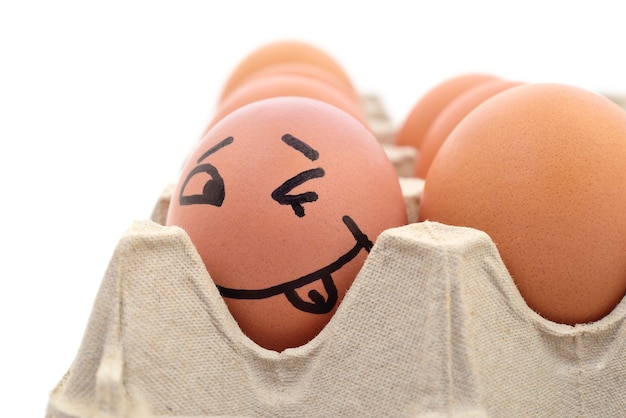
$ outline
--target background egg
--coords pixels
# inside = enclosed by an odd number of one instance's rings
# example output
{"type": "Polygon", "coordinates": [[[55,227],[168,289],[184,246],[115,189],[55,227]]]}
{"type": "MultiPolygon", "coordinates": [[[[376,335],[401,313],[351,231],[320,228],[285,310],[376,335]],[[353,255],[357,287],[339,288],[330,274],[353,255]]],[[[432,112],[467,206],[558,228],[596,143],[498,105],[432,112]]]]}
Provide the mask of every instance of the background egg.
{"type": "Polygon", "coordinates": [[[476,107],[452,132],[435,158],[427,175],[419,218],[453,225],[470,226],[487,232],[495,242],[503,260],[528,306],[549,320],[567,324],[584,323],[600,319],[612,310],[626,293],[626,146],[626,112],[608,99],[579,88],[563,84],[542,83],[517,86],[496,95],[476,107]]]}
{"type": "Polygon", "coordinates": [[[404,119],[396,134],[394,141],[395,144],[405,146],[412,146],[419,150],[425,134],[433,121],[441,111],[446,106],[456,97],[463,92],[483,82],[497,78],[491,74],[471,73],[467,73],[451,78],[445,80],[427,91],[415,104],[404,119]]]}
{"type": "Polygon", "coordinates": [[[348,89],[354,90],[351,79],[343,68],[336,59],[321,49],[309,43],[296,40],[289,40],[288,39],[268,43],[254,50],[244,57],[232,72],[224,84],[219,101],[223,100],[238,85],[247,77],[255,72],[271,65],[290,62],[305,63],[316,66],[334,75],[344,83],[348,89]]]}
{"type": "Polygon", "coordinates": [[[361,101],[360,97],[352,86],[347,84],[343,78],[332,72],[324,68],[310,63],[293,61],[288,61],[262,67],[243,79],[239,84],[244,84],[253,79],[260,77],[264,77],[278,75],[294,75],[312,78],[326,83],[341,91],[356,102],[361,101]]]}
{"type": "Polygon", "coordinates": [[[506,80],[495,78],[495,79],[483,82],[461,93],[453,99],[439,113],[435,119],[431,123],[424,136],[420,147],[420,151],[416,166],[415,176],[421,178],[425,178],[432,161],[441,146],[458,123],[474,108],[488,98],[500,92],[512,87],[520,84],[519,82],[506,80]]]}
{"type": "Polygon", "coordinates": [[[363,110],[360,104],[340,90],[325,82],[306,76],[290,74],[278,74],[253,78],[234,89],[220,104],[207,129],[232,111],[246,104],[267,98],[283,96],[291,96],[306,97],[319,100],[335,106],[350,114],[366,126],[369,125],[363,110]]]}
{"type": "Polygon", "coordinates": [[[300,97],[277,97],[259,101],[243,106],[224,117],[208,131],[183,169],[169,209],[167,224],[180,226],[187,231],[215,283],[223,288],[255,291],[283,286],[303,277],[315,277],[315,282],[293,289],[305,308],[326,307],[312,313],[296,306],[287,296],[287,292],[253,300],[241,299],[222,293],[230,311],[244,333],[262,347],[278,351],[304,344],[317,335],[330,319],[361,267],[369,251],[363,247],[363,233],[372,243],[384,229],[406,224],[406,210],[397,175],[384,151],[371,132],[346,112],[321,101],[300,97]],[[359,251],[334,270],[327,270],[353,248],[359,251]],[[334,287],[337,303],[328,304],[334,287]],[[193,199],[212,203],[188,204],[193,199]],[[330,284],[324,280],[329,276],[333,278],[330,284]]]}

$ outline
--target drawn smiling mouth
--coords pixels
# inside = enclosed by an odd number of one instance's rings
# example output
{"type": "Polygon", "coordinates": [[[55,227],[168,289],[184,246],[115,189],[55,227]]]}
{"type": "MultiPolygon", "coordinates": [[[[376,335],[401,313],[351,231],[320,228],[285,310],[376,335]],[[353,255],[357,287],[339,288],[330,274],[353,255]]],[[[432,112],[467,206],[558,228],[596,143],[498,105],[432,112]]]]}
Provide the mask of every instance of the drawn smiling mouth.
{"type": "Polygon", "coordinates": [[[369,253],[373,244],[350,217],[345,215],[342,220],[356,241],[354,247],[330,264],[318,270],[296,279],[288,282],[262,289],[236,289],[228,288],[217,285],[218,290],[223,297],[237,299],[263,299],[283,294],[294,307],[302,311],[315,314],[324,314],[330,312],[338,301],[338,292],[331,275],[357,256],[359,252],[363,249],[369,253]],[[308,294],[310,301],[303,300],[295,290],[321,279],[327,295],[327,299],[316,290],[310,290],[308,294]]]}

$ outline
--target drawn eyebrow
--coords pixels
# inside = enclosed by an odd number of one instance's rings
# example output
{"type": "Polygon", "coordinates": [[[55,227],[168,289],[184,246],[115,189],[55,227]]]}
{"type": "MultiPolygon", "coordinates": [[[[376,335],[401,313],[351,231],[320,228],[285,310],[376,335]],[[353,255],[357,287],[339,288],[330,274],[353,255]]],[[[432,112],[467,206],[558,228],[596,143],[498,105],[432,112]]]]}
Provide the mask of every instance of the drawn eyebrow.
{"type": "Polygon", "coordinates": [[[284,143],[298,151],[302,153],[306,157],[312,161],[318,160],[319,155],[318,151],[317,151],[301,140],[295,137],[290,134],[284,134],[281,139],[284,143]]]}
{"type": "Polygon", "coordinates": [[[219,143],[212,147],[203,154],[202,155],[197,161],[198,164],[210,155],[214,153],[220,149],[232,143],[234,139],[232,136],[230,136],[219,142],[219,143]]]}

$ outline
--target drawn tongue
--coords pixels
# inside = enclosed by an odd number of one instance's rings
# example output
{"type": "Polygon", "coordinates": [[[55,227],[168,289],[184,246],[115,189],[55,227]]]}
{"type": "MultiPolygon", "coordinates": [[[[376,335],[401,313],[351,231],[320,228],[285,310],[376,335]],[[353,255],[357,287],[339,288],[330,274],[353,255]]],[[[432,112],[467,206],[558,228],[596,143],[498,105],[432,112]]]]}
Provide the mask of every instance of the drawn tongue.
{"type": "Polygon", "coordinates": [[[316,314],[324,314],[330,312],[336,304],[338,298],[337,291],[331,276],[327,275],[317,280],[298,289],[295,289],[285,292],[286,297],[292,304],[296,308],[303,311],[316,314]],[[298,292],[307,294],[308,300],[303,299],[298,292]],[[323,290],[320,285],[320,280],[323,285],[323,290]]]}

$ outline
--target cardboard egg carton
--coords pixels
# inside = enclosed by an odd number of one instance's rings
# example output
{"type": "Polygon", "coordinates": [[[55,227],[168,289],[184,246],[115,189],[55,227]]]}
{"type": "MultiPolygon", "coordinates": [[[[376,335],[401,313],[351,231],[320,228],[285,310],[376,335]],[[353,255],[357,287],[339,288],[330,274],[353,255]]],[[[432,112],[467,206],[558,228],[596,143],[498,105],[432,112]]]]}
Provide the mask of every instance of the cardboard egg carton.
{"type": "Polygon", "coordinates": [[[626,110],[626,94],[612,93],[604,93],[603,96],[607,98],[626,110]]]}
{"type": "Polygon", "coordinates": [[[623,388],[626,370],[626,299],[601,321],[574,326],[552,323],[529,309],[518,292],[491,239],[482,231],[430,222],[415,223],[383,231],[330,322],[313,340],[299,347],[278,352],[262,349],[240,331],[187,234],[181,228],[164,226],[150,220],[134,222],[117,244],[96,299],[83,340],[69,371],[50,394],[47,418],[90,417],[257,417],[296,416],[316,417],[441,416],[480,417],[497,416],[622,417],[626,408],[626,392],[623,388]]]}
{"type": "Polygon", "coordinates": [[[402,178],[408,178],[413,177],[418,154],[417,148],[409,146],[400,146],[393,143],[396,129],[384,107],[381,99],[377,95],[371,94],[364,94],[361,96],[364,111],[372,131],[382,146],[393,165],[396,170],[397,175],[402,178]]]}
{"type": "Polygon", "coordinates": [[[361,95],[361,101],[364,112],[372,130],[379,141],[384,144],[393,144],[395,133],[395,127],[391,121],[387,112],[379,96],[374,94],[368,93],[361,95]]]}
{"type": "Polygon", "coordinates": [[[424,182],[402,174],[413,154],[392,146],[384,148],[397,169],[410,224],[384,231],[376,241],[363,266],[334,315],[322,332],[306,345],[277,352],[264,349],[247,338],[235,322],[187,234],[181,228],[164,226],[174,185],[167,185],[155,204],[150,220],[134,222],[120,239],[101,284],[83,340],[71,368],[50,394],[46,418],[91,417],[311,417],[445,416],[472,417],[529,416],[572,417],[622,417],[626,415],[626,298],[606,317],[594,323],[571,326],[550,322],[528,308],[504,265],[492,240],[482,231],[430,222],[416,222],[424,182]]]}

